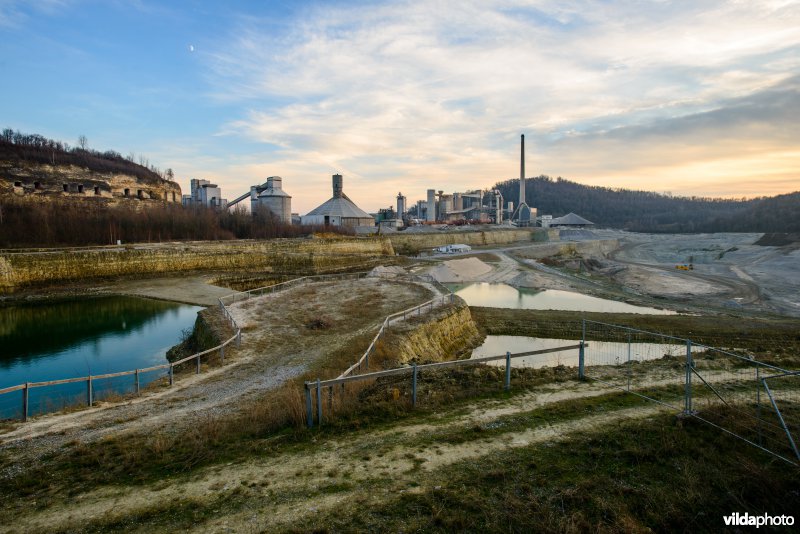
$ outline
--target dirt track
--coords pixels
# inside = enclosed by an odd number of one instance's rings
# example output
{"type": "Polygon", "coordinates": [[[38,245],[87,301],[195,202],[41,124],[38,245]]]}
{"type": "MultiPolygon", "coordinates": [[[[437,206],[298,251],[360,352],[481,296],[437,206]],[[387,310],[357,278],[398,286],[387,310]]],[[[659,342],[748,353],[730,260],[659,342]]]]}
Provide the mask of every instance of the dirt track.
{"type": "Polygon", "coordinates": [[[178,433],[193,425],[198,418],[219,416],[238,410],[247,399],[276,388],[338,350],[351,347],[354,362],[368,344],[355,342],[362,334],[376,331],[385,316],[430,299],[431,290],[419,285],[368,278],[361,280],[316,283],[301,286],[232,306],[232,312],[243,331],[241,348],[232,353],[228,352],[226,366],[206,369],[200,376],[188,371],[178,376],[172,388],[167,387],[163,381],[149,389],[140,397],[117,403],[98,403],[96,407],[71,413],[46,415],[24,424],[16,424],[0,432],[0,449],[14,456],[15,464],[9,467],[10,472],[0,472],[0,477],[17,473],[23,468],[37,465],[43,456],[69,443],[90,444],[110,435],[120,435],[130,432],[142,435],[165,429],[178,433]],[[323,316],[332,327],[324,331],[308,329],[305,323],[323,316]],[[339,302],[337,306],[330,307],[330,302],[339,302]]]}

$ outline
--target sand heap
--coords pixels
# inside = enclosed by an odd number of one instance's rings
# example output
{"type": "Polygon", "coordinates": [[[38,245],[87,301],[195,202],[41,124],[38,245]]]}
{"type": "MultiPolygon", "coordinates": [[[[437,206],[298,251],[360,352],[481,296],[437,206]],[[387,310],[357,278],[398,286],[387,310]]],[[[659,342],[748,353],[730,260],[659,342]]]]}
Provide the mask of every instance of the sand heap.
{"type": "Polygon", "coordinates": [[[492,270],[492,267],[475,257],[446,261],[430,270],[429,274],[439,282],[448,283],[453,283],[473,281],[479,277],[488,273],[492,270]]]}

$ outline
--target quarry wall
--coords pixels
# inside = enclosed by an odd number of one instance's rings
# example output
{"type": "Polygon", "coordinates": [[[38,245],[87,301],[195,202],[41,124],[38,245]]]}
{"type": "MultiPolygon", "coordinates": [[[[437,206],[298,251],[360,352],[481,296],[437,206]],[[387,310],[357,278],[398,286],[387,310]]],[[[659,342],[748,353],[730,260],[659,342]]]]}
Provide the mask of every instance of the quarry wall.
{"type": "Polygon", "coordinates": [[[212,270],[256,270],[269,273],[313,274],[333,272],[375,265],[375,258],[395,256],[391,242],[384,238],[350,238],[346,239],[281,239],[266,241],[243,241],[176,243],[112,247],[58,249],[30,252],[0,252],[0,292],[8,293],[17,289],[36,285],[85,279],[124,276],[148,276],[174,274],[178,272],[212,270]]]}
{"type": "Polygon", "coordinates": [[[601,240],[570,242],[556,242],[544,244],[534,247],[516,250],[514,254],[519,257],[533,259],[541,259],[546,257],[559,256],[567,257],[580,255],[589,257],[594,256],[603,257],[620,246],[618,239],[608,239],[606,240],[601,240]]]}
{"type": "Polygon", "coordinates": [[[464,244],[472,246],[501,245],[525,241],[538,242],[545,242],[558,239],[558,231],[540,228],[511,228],[483,231],[478,231],[427,233],[413,233],[407,232],[393,233],[386,236],[391,242],[395,250],[401,254],[415,254],[423,250],[449,244],[464,244]]]}
{"type": "Polygon", "coordinates": [[[457,305],[443,309],[432,318],[423,316],[422,322],[415,322],[413,319],[398,327],[393,326],[379,350],[393,366],[407,364],[411,362],[420,363],[437,362],[469,357],[473,348],[479,345],[483,338],[473,320],[468,306],[459,298],[457,305]]]}
{"type": "Polygon", "coordinates": [[[0,294],[39,285],[125,276],[142,277],[165,275],[193,271],[256,271],[260,273],[302,275],[329,273],[370,268],[396,253],[409,254],[451,243],[462,243],[474,246],[509,244],[519,242],[545,242],[557,237],[557,232],[539,228],[501,230],[429,233],[368,237],[352,237],[229,241],[149,244],[26,251],[0,251],[0,294]]]}

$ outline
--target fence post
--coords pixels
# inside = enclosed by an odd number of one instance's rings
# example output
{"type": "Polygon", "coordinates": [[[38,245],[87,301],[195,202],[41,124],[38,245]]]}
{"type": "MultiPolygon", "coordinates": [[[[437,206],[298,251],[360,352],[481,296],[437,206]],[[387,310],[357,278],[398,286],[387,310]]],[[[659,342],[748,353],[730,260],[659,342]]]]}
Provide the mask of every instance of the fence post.
{"type": "Polygon", "coordinates": [[[505,391],[510,391],[511,367],[511,353],[507,351],[506,356],[506,362],[505,385],[505,391]]]}
{"type": "Polygon", "coordinates": [[[225,365],[224,364],[225,356],[224,350],[224,346],[223,344],[220,348],[220,356],[221,364],[225,365]]]}
{"type": "Polygon", "coordinates": [[[87,404],[90,408],[93,404],[93,395],[92,378],[90,374],[87,378],[87,404]]]}
{"type": "Polygon", "coordinates": [[[585,377],[585,349],[584,349],[586,333],[586,327],[585,318],[582,321],[582,331],[580,344],[579,349],[579,364],[578,369],[579,375],[579,379],[583,380],[585,377]]]}
{"type": "Polygon", "coordinates": [[[757,389],[756,393],[757,401],[757,409],[758,429],[759,445],[762,445],[762,419],[761,415],[760,394],[760,366],[756,364],[756,385],[757,389]]]}
{"type": "Polygon", "coordinates": [[[140,386],[139,371],[140,370],[136,369],[134,374],[135,380],[135,393],[138,395],[140,391],[140,386]]]}
{"type": "Polygon", "coordinates": [[[684,415],[691,415],[692,407],[691,374],[692,376],[692,358],[691,349],[692,345],[691,340],[687,339],[686,342],[686,362],[685,367],[686,367],[685,390],[685,400],[684,415]]]}
{"type": "Polygon", "coordinates": [[[200,374],[201,368],[201,357],[198,353],[196,360],[196,374],[200,374]]]}
{"type": "Polygon", "coordinates": [[[329,410],[329,415],[330,417],[333,412],[333,393],[334,387],[332,384],[329,388],[328,402],[329,410]]]}
{"type": "Polygon", "coordinates": [[[240,347],[241,343],[241,329],[238,329],[237,331],[237,335],[236,344],[237,348],[240,347]]]}
{"type": "Polygon", "coordinates": [[[173,366],[174,365],[170,364],[169,369],[169,386],[172,386],[174,382],[174,373],[173,366]]]}
{"type": "Polygon", "coordinates": [[[313,421],[312,400],[311,391],[308,383],[304,384],[306,396],[306,408],[307,424],[307,428],[313,428],[313,421]]]}
{"type": "Polygon", "coordinates": [[[320,379],[318,378],[316,382],[316,392],[317,412],[317,417],[318,425],[322,425],[322,407],[321,392],[320,379]]]}
{"type": "Polygon", "coordinates": [[[22,391],[22,421],[26,423],[28,419],[29,403],[29,382],[26,382],[23,390],[22,391]]]}
{"type": "Polygon", "coordinates": [[[631,337],[630,332],[627,337],[627,391],[630,392],[631,380],[631,375],[632,371],[631,366],[631,337]]]}
{"type": "Polygon", "coordinates": [[[412,383],[412,407],[415,407],[416,403],[417,391],[417,364],[415,363],[413,364],[412,383]]]}

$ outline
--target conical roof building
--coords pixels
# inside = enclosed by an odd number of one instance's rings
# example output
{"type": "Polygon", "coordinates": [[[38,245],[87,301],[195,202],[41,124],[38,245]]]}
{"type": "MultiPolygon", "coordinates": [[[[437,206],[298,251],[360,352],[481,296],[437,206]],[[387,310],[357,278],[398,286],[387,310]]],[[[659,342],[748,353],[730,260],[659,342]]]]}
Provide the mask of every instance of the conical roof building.
{"type": "Polygon", "coordinates": [[[359,226],[375,226],[374,217],[361,209],[352,202],[343,191],[343,175],[336,174],[332,176],[333,197],[307,214],[301,217],[301,224],[306,225],[326,225],[354,227],[359,226]]]}

